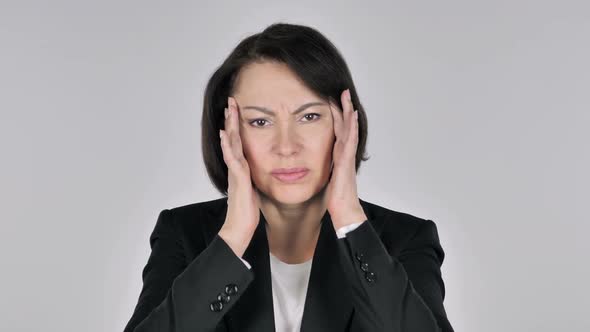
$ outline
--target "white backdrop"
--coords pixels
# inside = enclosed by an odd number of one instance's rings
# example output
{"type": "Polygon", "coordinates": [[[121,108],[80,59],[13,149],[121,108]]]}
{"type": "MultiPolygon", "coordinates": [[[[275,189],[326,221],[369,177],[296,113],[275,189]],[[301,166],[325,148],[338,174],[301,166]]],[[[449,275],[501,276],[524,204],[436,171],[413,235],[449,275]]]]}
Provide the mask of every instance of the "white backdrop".
{"type": "Polygon", "coordinates": [[[141,288],[141,272],[150,252],[148,238],[162,209],[221,197],[208,181],[200,153],[200,121],[204,86],[209,76],[239,40],[277,21],[310,25],[324,33],[341,50],[350,67],[369,120],[368,151],[372,158],[359,169],[359,194],[364,200],[435,221],[446,256],[442,270],[446,288],[445,308],[456,331],[590,331],[590,281],[588,205],[589,168],[590,5],[584,1],[386,1],[376,2],[298,1],[292,4],[250,0],[246,2],[200,1],[0,1],[0,121],[2,225],[0,303],[2,331],[121,331],[131,316],[141,288]]]}

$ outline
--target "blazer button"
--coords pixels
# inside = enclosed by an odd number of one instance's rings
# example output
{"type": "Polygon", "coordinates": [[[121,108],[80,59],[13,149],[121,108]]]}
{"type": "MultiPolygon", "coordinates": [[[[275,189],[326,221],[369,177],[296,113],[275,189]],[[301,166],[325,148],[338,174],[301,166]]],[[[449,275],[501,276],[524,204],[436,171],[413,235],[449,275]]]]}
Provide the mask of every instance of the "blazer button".
{"type": "Polygon", "coordinates": [[[230,296],[224,293],[219,293],[217,297],[217,301],[225,303],[228,303],[230,300],[231,299],[230,296]]]}
{"type": "Polygon", "coordinates": [[[225,286],[225,293],[230,296],[233,295],[237,294],[238,290],[238,286],[234,284],[229,284],[225,286]]]}
{"type": "Polygon", "coordinates": [[[210,310],[214,312],[218,312],[222,310],[223,308],[223,303],[222,303],[219,301],[215,301],[210,303],[210,310]]]}
{"type": "Polygon", "coordinates": [[[369,282],[374,282],[376,279],[376,277],[375,273],[371,272],[365,272],[365,279],[369,282]]]}
{"type": "Polygon", "coordinates": [[[363,261],[364,255],[362,253],[358,252],[356,252],[355,256],[358,261],[361,262],[363,261]]]}
{"type": "Polygon", "coordinates": [[[368,263],[364,262],[361,262],[360,264],[360,268],[363,272],[367,272],[369,270],[369,266],[368,263]]]}

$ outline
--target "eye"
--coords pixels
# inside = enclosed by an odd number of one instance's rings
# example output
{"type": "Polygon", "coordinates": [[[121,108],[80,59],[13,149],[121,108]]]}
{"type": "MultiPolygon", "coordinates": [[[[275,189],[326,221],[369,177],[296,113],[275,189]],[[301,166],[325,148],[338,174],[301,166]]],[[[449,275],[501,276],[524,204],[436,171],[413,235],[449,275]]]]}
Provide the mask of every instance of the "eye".
{"type": "MultiPolygon", "coordinates": [[[[313,116],[313,115],[317,116],[318,119],[320,116],[319,114],[315,113],[307,113],[309,114],[305,114],[304,117],[305,118],[309,119],[308,116],[313,116]]],[[[312,117],[313,118],[309,120],[311,121],[317,118],[314,118],[312,117]]],[[[308,122],[310,121],[305,121],[308,122]]]]}
{"type": "MultiPolygon", "coordinates": [[[[268,122],[266,119],[258,118],[260,119],[256,119],[249,121],[249,124],[254,127],[265,127],[265,125],[264,124],[268,122]]],[[[310,122],[320,117],[321,117],[321,115],[317,113],[309,113],[304,115],[303,119],[308,119],[308,121],[303,121],[306,122],[310,122]]]]}
{"type": "Polygon", "coordinates": [[[263,127],[265,126],[253,125],[256,123],[260,124],[261,122],[265,122],[268,120],[262,119],[256,119],[251,121],[250,120],[249,124],[255,127],[263,127]]]}

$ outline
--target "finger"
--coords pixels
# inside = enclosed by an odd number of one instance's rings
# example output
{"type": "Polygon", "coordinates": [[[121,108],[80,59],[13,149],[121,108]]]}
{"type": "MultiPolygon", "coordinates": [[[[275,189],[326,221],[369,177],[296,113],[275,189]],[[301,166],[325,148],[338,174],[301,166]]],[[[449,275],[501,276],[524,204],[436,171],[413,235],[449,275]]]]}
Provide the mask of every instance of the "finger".
{"type": "Polygon", "coordinates": [[[345,118],[346,142],[347,148],[350,155],[356,155],[356,150],[358,138],[358,111],[355,111],[350,95],[350,91],[348,88],[343,94],[345,99],[343,102],[345,113],[343,117],[345,118]]]}
{"type": "MultiPolygon", "coordinates": [[[[233,138],[235,136],[233,127],[232,122],[231,110],[228,108],[224,108],[224,130],[220,130],[220,138],[223,156],[224,161],[229,169],[236,169],[237,164],[239,160],[236,155],[234,146],[236,145],[233,138]]],[[[230,98],[228,98],[229,103],[230,98]]]]}
{"type": "Polygon", "coordinates": [[[352,114],[351,125],[351,129],[349,134],[349,138],[347,144],[349,150],[349,154],[355,159],[358,142],[358,130],[359,126],[358,119],[358,110],[355,110],[352,114]]]}
{"type": "Polygon", "coordinates": [[[228,97],[228,117],[227,122],[231,131],[229,140],[231,145],[232,151],[236,159],[241,160],[244,158],[240,134],[239,121],[239,115],[237,105],[233,97],[228,97]]]}
{"type": "Polygon", "coordinates": [[[229,169],[233,169],[236,161],[231,150],[231,147],[228,138],[227,132],[224,130],[220,129],[220,139],[223,157],[223,159],[229,169]]]}
{"type": "Polygon", "coordinates": [[[334,132],[337,140],[338,140],[342,139],[343,135],[343,125],[344,127],[343,120],[344,122],[342,113],[339,108],[335,105],[330,105],[331,115],[332,113],[334,132]]]}
{"type": "Polygon", "coordinates": [[[343,120],[344,126],[343,130],[345,138],[343,139],[348,140],[350,129],[351,131],[351,125],[352,121],[351,117],[353,110],[352,101],[351,103],[349,89],[345,89],[341,95],[341,102],[343,106],[343,120]]]}

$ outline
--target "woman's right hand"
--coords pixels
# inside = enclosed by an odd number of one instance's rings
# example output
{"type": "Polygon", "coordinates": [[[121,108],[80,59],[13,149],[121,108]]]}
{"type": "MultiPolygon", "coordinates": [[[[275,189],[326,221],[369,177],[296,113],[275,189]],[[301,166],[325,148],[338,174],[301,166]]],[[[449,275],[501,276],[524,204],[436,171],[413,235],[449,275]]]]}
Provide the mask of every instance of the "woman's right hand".
{"type": "Polygon", "coordinates": [[[218,234],[231,248],[239,257],[242,257],[251,240],[252,236],[258,225],[260,214],[260,197],[257,191],[253,186],[249,166],[244,156],[243,151],[240,134],[240,129],[238,109],[235,101],[232,97],[228,97],[228,108],[225,109],[225,130],[220,130],[221,145],[223,154],[223,158],[228,168],[228,197],[227,201],[228,207],[225,221],[218,234]]]}

